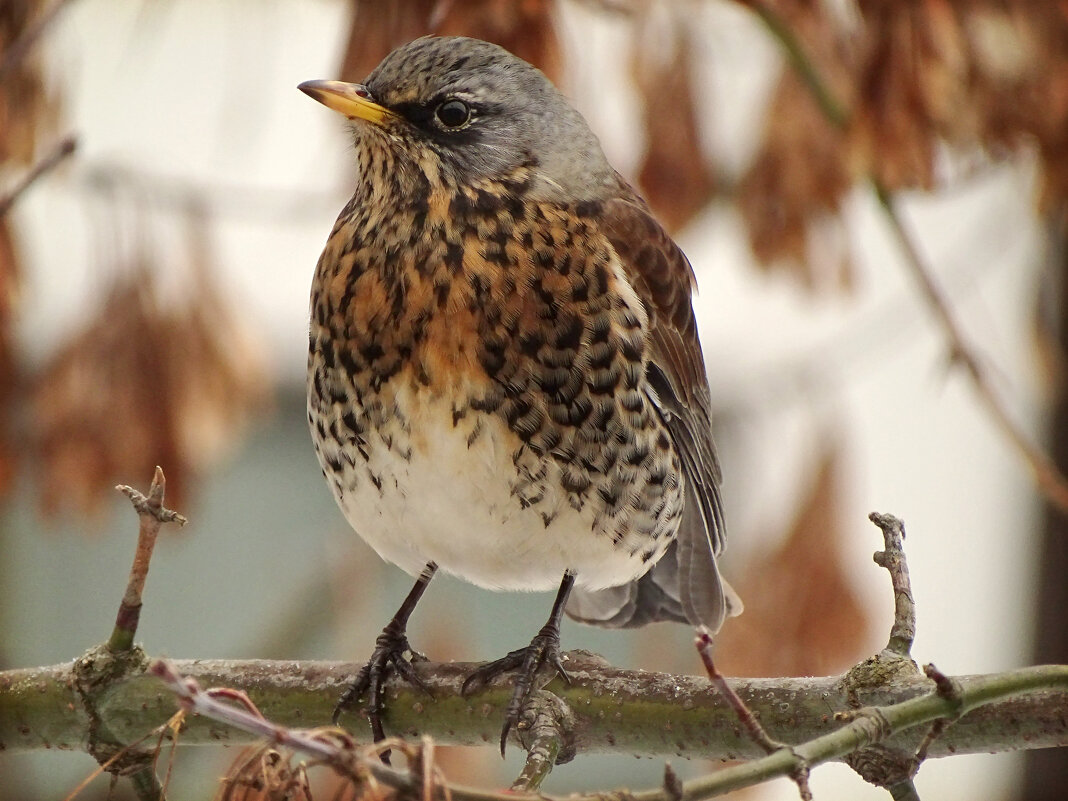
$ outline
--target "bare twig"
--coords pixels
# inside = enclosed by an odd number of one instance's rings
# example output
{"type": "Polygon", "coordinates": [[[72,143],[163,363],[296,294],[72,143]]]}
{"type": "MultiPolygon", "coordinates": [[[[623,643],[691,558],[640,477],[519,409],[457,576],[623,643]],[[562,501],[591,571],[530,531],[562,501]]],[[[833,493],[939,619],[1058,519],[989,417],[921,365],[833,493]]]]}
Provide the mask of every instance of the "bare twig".
{"type": "Polygon", "coordinates": [[[721,695],[725,697],[753,741],[769,755],[782,750],[790,752],[796,759],[796,766],[790,776],[797,786],[802,801],[812,801],[813,796],[808,782],[809,772],[808,764],[794,752],[791,746],[771,738],[753,713],[714,665],[711,653],[712,643],[712,635],[706,626],[699,626],[696,633],[695,644],[710,680],[721,695]]]}
{"type": "Polygon", "coordinates": [[[784,747],[784,744],[771,738],[749,708],[733,689],[715,666],[711,655],[712,635],[706,626],[699,626],[696,631],[695,644],[709,678],[720,694],[727,700],[750,737],[766,754],[770,754],[784,747]]]}
{"type": "Polygon", "coordinates": [[[919,745],[913,758],[914,763],[913,774],[926,759],[930,748],[934,741],[941,737],[949,725],[959,717],[959,709],[962,703],[961,689],[959,683],[939,671],[932,663],[924,665],[924,673],[935,683],[936,692],[939,696],[956,705],[958,709],[954,714],[933,721],[926,735],[919,745]]]}
{"type": "Polygon", "coordinates": [[[163,523],[174,522],[181,526],[187,521],[182,515],[163,507],[165,488],[165,479],[162,469],[157,467],[147,496],[126,485],[121,485],[116,488],[128,496],[139,516],[140,522],[137,546],[127,586],[118,611],[114,628],[107,645],[112,652],[130,651],[137,630],[142,603],[142,596],[152,555],[160,528],[163,523]]]}
{"type": "MultiPolygon", "coordinates": [[[[975,345],[968,339],[949,302],[905,225],[892,192],[876,175],[870,174],[869,181],[892,232],[899,244],[906,266],[939,324],[949,347],[951,364],[963,367],[987,413],[1027,467],[1042,494],[1063,513],[1068,514],[1068,479],[1013,418],[994,386],[975,345]]],[[[827,120],[837,128],[844,130],[850,125],[849,112],[837,98],[788,24],[771,5],[763,0],[739,0],[742,4],[751,7],[783,48],[792,66],[803,81],[827,120]]]]}
{"type": "Polygon", "coordinates": [[[892,652],[903,657],[909,657],[916,630],[915,605],[912,595],[908,568],[903,549],[903,541],[905,536],[904,525],[902,521],[891,515],[871,513],[868,518],[882,530],[884,539],[884,550],[874,553],[873,558],[875,563],[889,572],[892,581],[895,603],[895,615],[887,647],[892,652]]]}
{"type": "Polygon", "coordinates": [[[74,152],[77,146],[76,136],[68,135],[27,171],[25,175],[17,182],[15,186],[0,198],[0,218],[4,217],[23,193],[37,180],[74,152]]]}
{"type": "Polygon", "coordinates": [[[70,0],[54,0],[22,33],[7,49],[0,61],[0,82],[4,81],[10,72],[16,68],[23,61],[63,7],[70,0]]]}

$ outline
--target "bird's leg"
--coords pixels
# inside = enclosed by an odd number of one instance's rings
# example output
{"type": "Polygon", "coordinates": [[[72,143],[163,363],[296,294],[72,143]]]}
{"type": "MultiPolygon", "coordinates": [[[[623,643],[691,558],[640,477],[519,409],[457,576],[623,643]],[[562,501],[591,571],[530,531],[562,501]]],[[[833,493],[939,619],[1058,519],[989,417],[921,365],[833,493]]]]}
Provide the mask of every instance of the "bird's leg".
{"type": "MultiPolygon", "coordinates": [[[[366,693],[368,698],[366,710],[371,724],[374,741],[381,741],[385,736],[381,720],[381,713],[384,707],[383,698],[383,687],[391,671],[396,671],[403,679],[430,695],[431,689],[412,667],[412,661],[425,661],[426,657],[410,648],[406,633],[406,626],[409,618],[437,569],[437,564],[428,562],[413,587],[394,616],[378,637],[372,655],[340,698],[334,708],[332,720],[336,726],[342,712],[348,709],[366,693]]],[[[387,751],[383,756],[383,762],[389,763],[387,751]]]]}
{"type": "Polygon", "coordinates": [[[518,721],[519,715],[531,691],[536,676],[541,666],[547,663],[552,666],[560,677],[570,683],[570,679],[561,661],[560,644],[560,625],[564,609],[575,579],[574,573],[569,570],[564,575],[547,622],[529,644],[479,668],[470,674],[464,682],[461,692],[466,695],[479,689],[503,673],[516,670],[514,689],[506,710],[506,715],[500,741],[501,754],[503,758],[509,732],[518,721]]]}

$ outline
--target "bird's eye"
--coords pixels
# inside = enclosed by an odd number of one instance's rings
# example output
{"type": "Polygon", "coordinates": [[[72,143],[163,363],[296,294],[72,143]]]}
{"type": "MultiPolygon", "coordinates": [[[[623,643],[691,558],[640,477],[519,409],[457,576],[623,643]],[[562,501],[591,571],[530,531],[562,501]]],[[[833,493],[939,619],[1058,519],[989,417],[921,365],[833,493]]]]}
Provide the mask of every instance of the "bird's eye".
{"type": "Polygon", "coordinates": [[[440,123],[447,128],[458,128],[463,126],[469,122],[471,115],[471,111],[467,104],[460,100],[454,99],[450,99],[440,104],[436,109],[435,114],[440,123]]]}

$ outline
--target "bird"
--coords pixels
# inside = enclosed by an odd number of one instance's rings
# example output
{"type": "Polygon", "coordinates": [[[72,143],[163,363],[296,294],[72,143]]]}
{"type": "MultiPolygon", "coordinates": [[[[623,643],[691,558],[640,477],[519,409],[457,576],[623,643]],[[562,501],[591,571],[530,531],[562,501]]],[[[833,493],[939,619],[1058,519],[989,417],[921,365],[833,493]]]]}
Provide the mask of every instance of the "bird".
{"type": "Polygon", "coordinates": [[[393,673],[428,693],[406,633],[409,617],[438,570],[493,591],[557,591],[547,623],[527,644],[473,671],[462,685],[465,695],[508,673],[516,676],[500,738],[501,754],[542,668],[568,679],[560,642],[561,617],[621,629],[667,619],[715,631],[742,606],[716,565],[725,542],[720,466],[711,434],[711,398],[692,303],[696,280],[691,264],[639,195],[609,163],[587,122],[542,72],[496,44],[467,37],[425,36],[393,49],[361,84],[314,79],[298,89],[350,120],[357,175],[354,193],[337,217],[314,273],[311,292],[307,383],[308,425],[324,475],[349,525],[382,557],[418,579],[378,639],[371,656],[336,706],[333,720],[364,697],[373,738],[383,740],[384,683],[393,673]]]}

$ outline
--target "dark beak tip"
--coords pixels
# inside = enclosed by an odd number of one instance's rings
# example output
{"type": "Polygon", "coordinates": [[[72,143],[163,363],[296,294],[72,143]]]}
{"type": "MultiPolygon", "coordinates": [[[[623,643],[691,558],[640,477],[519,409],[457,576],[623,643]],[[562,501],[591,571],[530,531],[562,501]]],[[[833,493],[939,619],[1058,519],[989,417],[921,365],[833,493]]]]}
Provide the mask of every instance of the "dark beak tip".
{"type": "Polygon", "coordinates": [[[297,86],[298,89],[307,95],[314,98],[318,93],[317,87],[318,81],[304,81],[297,86]]]}

